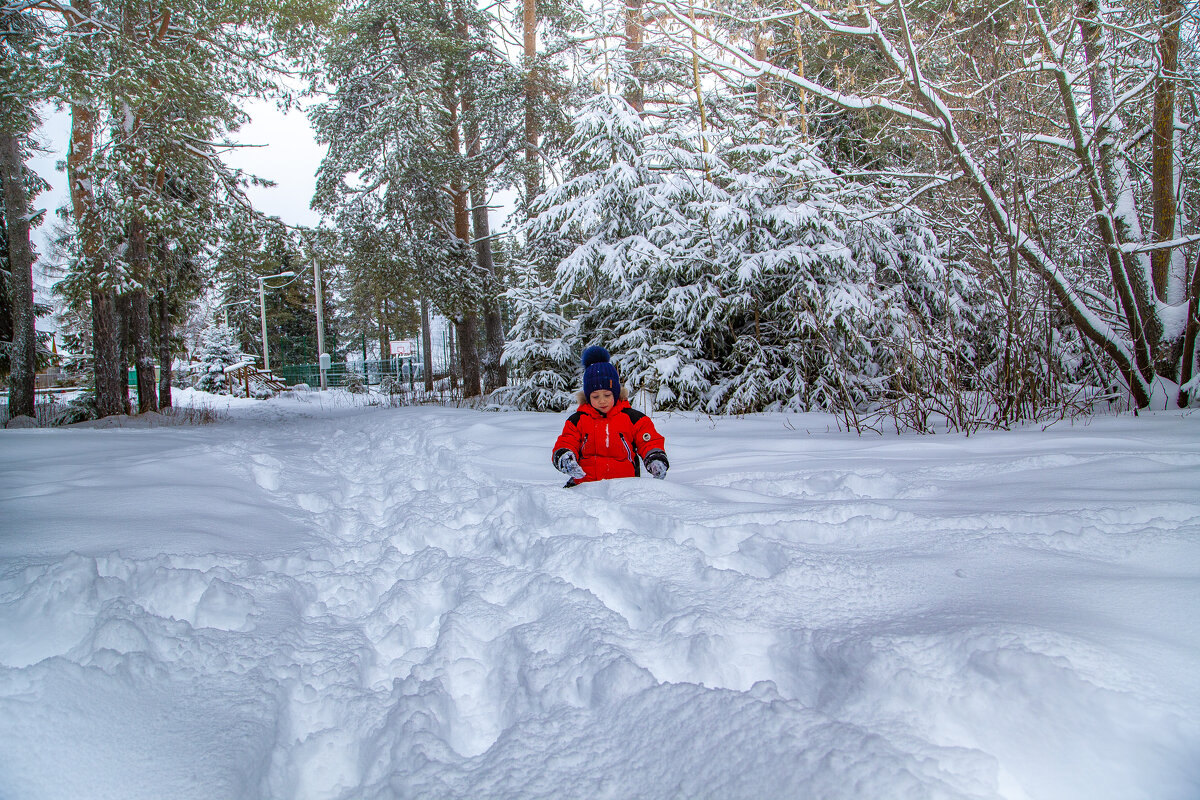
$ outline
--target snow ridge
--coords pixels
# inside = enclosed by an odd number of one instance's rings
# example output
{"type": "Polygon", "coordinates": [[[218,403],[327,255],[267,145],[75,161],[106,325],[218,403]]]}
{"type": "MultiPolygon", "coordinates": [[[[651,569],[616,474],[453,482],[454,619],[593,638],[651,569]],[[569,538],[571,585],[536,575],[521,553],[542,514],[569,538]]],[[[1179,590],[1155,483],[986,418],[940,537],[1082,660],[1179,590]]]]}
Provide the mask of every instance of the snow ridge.
{"type": "Polygon", "coordinates": [[[556,415],[427,409],[321,411],[274,401],[225,425],[192,430],[12,432],[1,438],[3,501],[13,525],[0,544],[0,797],[538,798],[667,797],[1188,798],[1198,787],[1200,503],[1191,499],[1200,464],[1196,422],[1181,414],[1097,422],[1089,427],[960,438],[856,438],[827,430],[827,417],[661,418],[674,466],[668,481],[613,481],[564,492],[545,452],[560,421],[556,415]]]}

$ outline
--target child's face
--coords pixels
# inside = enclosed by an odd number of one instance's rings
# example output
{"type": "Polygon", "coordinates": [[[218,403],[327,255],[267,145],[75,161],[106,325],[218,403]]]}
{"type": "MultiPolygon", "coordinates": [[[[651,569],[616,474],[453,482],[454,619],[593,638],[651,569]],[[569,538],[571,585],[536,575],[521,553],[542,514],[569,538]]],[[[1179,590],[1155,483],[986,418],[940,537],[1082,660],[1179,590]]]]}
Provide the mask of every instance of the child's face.
{"type": "Polygon", "coordinates": [[[589,403],[595,408],[603,414],[607,414],[615,404],[615,400],[612,391],[608,390],[599,390],[592,392],[589,396],[589,403]]]}

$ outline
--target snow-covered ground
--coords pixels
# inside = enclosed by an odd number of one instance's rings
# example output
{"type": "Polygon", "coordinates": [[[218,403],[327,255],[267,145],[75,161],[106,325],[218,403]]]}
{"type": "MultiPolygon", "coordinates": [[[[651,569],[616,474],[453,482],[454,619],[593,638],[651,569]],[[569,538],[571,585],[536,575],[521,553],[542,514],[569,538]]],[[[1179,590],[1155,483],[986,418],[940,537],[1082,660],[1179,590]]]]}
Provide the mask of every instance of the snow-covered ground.
{"type": "Polygon", "coordinates": [[[564,491],[548,452],[565,416],[433,408],[361,408],[339,394],[234,403],[214,426],[0,431],[0,799],[341,798],[1034,798],[1038,800],[1196,800],[1200,785],[1200,414],[1164,413],[973,436],[850,436],[825,416],[658,417],[673,465],[667,480],[617,480],[564,491]]]}

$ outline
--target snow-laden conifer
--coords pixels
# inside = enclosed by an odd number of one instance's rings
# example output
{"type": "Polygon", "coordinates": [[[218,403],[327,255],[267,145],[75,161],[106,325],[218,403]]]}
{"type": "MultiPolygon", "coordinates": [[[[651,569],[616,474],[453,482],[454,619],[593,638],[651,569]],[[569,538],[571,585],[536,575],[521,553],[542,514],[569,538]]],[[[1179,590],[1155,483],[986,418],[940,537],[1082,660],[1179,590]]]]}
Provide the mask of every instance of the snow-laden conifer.
{"type": "Polygon", "coordinates": [[[218,394],[225,394],[229,392],[226,379],[226,369],[247,363],[252,359],[240,350],[233,329],[220,323],[209,328],[202,333],[196,356],[199,365],[196,369],[195,389],[218,394]]]}
{"type": "Polygon", "coordinates": [[[573,405],[579,371],[574,323],[567,320],[560,312],[558,299],[549,286],[539,279],[534,268],[528,265],[517,267],[517,284],[505,294],[515,319],[508,335],[503,358],[510,371],[510,386],[500,390],[503,402],[525,409],[543,411],[562,411],[573,405]]]}

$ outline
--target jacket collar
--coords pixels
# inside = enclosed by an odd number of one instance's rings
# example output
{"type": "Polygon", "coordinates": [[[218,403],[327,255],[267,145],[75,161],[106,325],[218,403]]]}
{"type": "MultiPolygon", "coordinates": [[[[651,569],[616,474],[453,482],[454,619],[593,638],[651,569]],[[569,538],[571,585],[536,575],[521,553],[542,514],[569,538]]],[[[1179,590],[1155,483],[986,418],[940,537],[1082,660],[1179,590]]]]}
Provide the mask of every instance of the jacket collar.
{"type": "Polygon", "coordinates": [[[626,399],[618,399],[611,410],[607,415],[602,415],[597,409],[586,402],[580,404],[577,410],[582,413],[595,419],[611,418],[616,413],[627,407],[631,407],[629,403],[626,399]]]}

